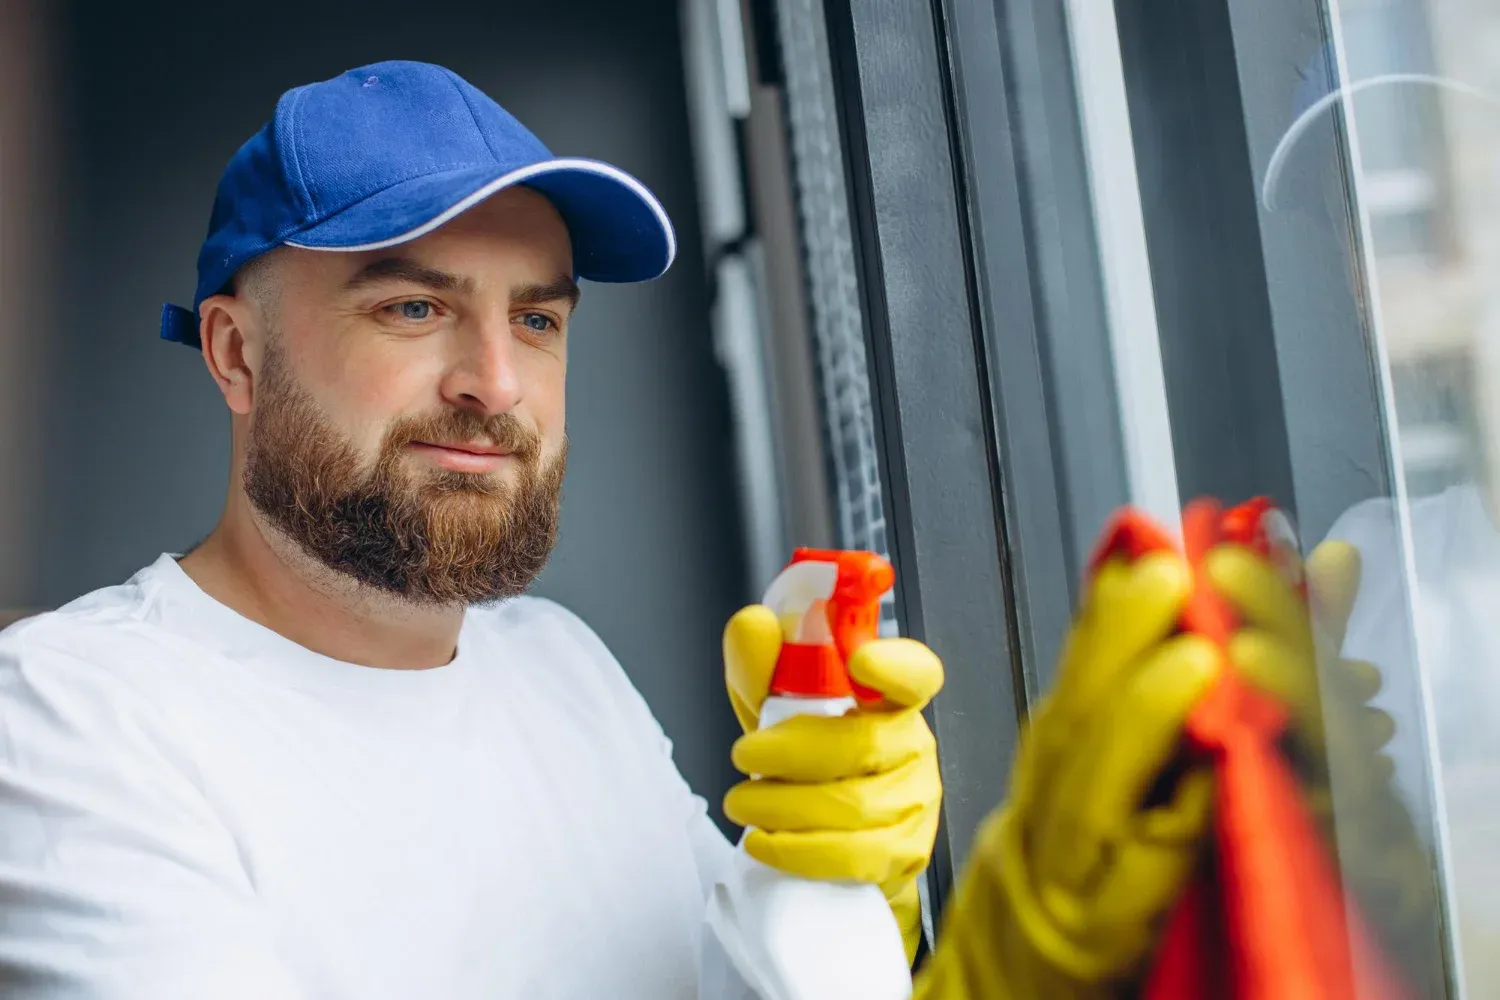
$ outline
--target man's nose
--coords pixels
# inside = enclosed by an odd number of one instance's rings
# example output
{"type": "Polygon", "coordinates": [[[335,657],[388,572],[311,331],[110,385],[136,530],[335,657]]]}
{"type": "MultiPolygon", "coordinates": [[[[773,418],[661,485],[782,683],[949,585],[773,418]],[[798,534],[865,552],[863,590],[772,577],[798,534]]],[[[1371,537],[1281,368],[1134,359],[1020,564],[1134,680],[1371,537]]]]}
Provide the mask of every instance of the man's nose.
{"type": "Polygon", "coordinates": [[[458,356],[445,378],[442,393],[448,402],[461,408],[483,411],[486,415],[511,411],[523,398],[523,388],[515,360],[516,346],[508,316],[480,322],[461,332],[458,338],[458,356]]]}

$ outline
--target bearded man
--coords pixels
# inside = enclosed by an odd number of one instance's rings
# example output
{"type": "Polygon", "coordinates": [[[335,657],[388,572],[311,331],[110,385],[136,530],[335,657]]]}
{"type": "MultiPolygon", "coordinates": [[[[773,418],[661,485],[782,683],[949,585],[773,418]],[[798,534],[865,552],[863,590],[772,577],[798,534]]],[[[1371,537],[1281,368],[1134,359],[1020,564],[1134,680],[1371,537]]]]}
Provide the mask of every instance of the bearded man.
{"type": "MultiPolygon", "coordinates": [[[[495,102],[443,67],[403,61],[369,65],[283,94],[271,121],[239,149],[223,173],[201,254],[193,309],[165,308],[162,336],[199,350],[232,415],[231,485],[221,521],[202,545],[0,634],[0,990],[11,1000],[462,1000],[738,998],[745,988],[703,931],[707,897],[734,851],[679,774],[660,726],[598,636],[557,604],[524,594],[553,549],[567,448],[564,397],[569,325],[582,281],[645,281],[664,273],[676,252],[673,229],[656,197],[616,166],[555,156],[495,102]]],[[[854,676],[886,697],[848,716],[773,733],[754,730],[782,633],[769,609],[749,607],[726,630],[724,672],[746,733],[734,757],[752,777],[731,792],[726,811],[754,831],[744,845],[754,857],[794,874],[881,884],[914,956],[920,923],[917,882],[935,840],[939,796],[935,744],[919,709],[942,682],[938,659],[915,641],[877,640],[850,661],[854,676]]]]}

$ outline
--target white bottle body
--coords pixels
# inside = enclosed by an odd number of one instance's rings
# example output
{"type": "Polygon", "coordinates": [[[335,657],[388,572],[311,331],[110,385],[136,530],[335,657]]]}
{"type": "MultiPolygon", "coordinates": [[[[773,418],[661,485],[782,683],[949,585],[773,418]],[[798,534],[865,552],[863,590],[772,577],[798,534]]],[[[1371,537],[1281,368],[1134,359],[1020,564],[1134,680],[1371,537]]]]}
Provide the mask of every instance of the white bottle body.
{"type": "MultiPolygon", "coordinates": [[[[817,881],[791,876],[758,862],[745,853],[742,841],[731,877],[716,886],[708,907],[708,923],[743,978],[762,1000],[908,1000],[913,989],[901,931],[879,886],[864,883],[817,881]]],[[[829,698],[772,696],[764,703],[758,724],[763,729],[798,714],[841,716],[857,705],[852,697],[829,698]]]]}

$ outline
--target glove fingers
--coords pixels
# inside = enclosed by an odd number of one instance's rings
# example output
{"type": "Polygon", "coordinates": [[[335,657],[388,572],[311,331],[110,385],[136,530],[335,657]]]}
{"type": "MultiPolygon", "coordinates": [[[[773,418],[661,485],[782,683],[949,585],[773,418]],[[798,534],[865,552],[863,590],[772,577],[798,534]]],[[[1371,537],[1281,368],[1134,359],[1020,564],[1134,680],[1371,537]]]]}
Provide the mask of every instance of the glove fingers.
{"type": "Polygon", "coordinates": [[[794,716],[771,727],[746,734],[735,743],[730,756],[735,767],[744,774],[802,783],[826,782],[889,771],[917,757],[935,752],[933,734],[919,711],[912,709],[894,713],[867,713],[859,710],[841,717],[794,716]]]}
{"type": "Polygon", "coordinates": [[[1051,934],[1069,942],[1071,951],[1088,955],[1090,964],[1118,975],[1131,969],[1148,953],[1160,928],[1160,920],[1177,900],[1201,853],[1199,847],[1210,822],[1213,796],[1213,775],[1207,768],[1188,772],[1179,783],[1172,801],[1142,814],[1129,834],[1112,844],[1106,863],[1099,866],[1084,883],[1073,887],[1042,880],[1037,893],[1038,913],[1044,915],[1051,934]]]}
{"type": "Polygon", "coordinates": [[[1214,774],[1207,768],[1200,767],[1189,771],[1180,778],[1176,794],[1166,805],[1149,809],[1138,819],[1137,840],[1175,848],[1199,842],[1211,819],[1215,789],[1214,774]]]}
{"type": "Polygon", "coordinates": [[[1383,686],[1383,678],[1379,669],[1369,662],[1357,660],[1340,660],[1340,674],[1349,691],[1350,695],[1362,702],[1369,702],[1379,693],[1383,686]]]}
{"type": "Polygon", "coordinates": [[[1052,698],[1060,710],[1074,719],[1087,716],[1095,704],[1109,697],[1118,684],[1120,673],[1174,629],[1192,585],[1191,570],[1179,553],[1156,551],[1132,563],[1113,558],[1100,567],[1084,599],[1078,624],[1068,641],[1052,698]]]}
{"type": "Polygon", "coordinates": [[[1309,613],[1306,604],[1270,563],[1248,548],[1233,543],[1214,548],[1204,560],[1204,569],[1212,585],[1231,603],[1247,625],[1271,632],[1297,649],[1312,649],[1309,613]]]}
{"type": "Polygon", "coordinates": [[[1396,732],[1396,722],[1390,714],[1382,710],[1369,707],[1361,709],[1359,726],[1361,735],[1365,741],[1368,749],[1379,750],[1384,747],[1393,739],[1396,732]]]}
{"type": "Polygon", "coordinates": [[[1314,750],[1322,753],[1329,740],[1330,727],[1355,742],[1349,748],[1362,754],[1375,753],[1395,736],[1396,724],[1389,714],[1366,703],[1380,688],[1380,675],[1372,666],[1356,661],[1340,661],[1334,665],[1340,671],[1325,693],[1322,689],[1307,662],[1267,632],[1247,628],[1231,638],[1229,656],[1242,678],[1290,708],[1295,722],[1314,750]]]}
{"type": "Polygon", "coordinates": [[[852,881],[884,885],[896,880],[914,878],[925,868],[936,836],[938,817],[936,809],[913,815],[891,826],[848,831],[789,831],[775,832],[756,829],[749,831],[744,841],[745,850],[755,859],[786,873],[810,879],[852,881]]]}
{"type": "Polygon", "coordinates": [[[1033,713],[1033,722],[1046,718],[1045,724],[1032,725],[1021,743],[1014,784],[1028,800],[1033,789],[1039,795],[1056,784],[1058,767],[1070,759],[1074,729],[1095,712],[1099,703],[1108,703],[1126,670],[1150,647],[1167,636],[1175,627],[1192,586],[1192,570],[1178,552],[1152,552],[1133,562],[1113,557],[1099,566],[1085,592],[1076,622],[1066,638],[1052,692],[1033,713]]]}
{"type": "Polygon", "coordinates": [[[850,830],[891,826],[919,812],[937,807],[942,792],[935,756],[924,754],[889,772],[815,784],[797,784],[761,778],[740,783],[730,790],[724,801],[725,814],[736,824],[771,831],[850,830]]]}
{"type": "Polygon", "coordinates": [[[1250,684],[1290,708],[1298,726],[1319,746],[1323,740],[1323,721],[1317,677],[1307,659],[1291,648],[1277,635],[1257,628],[1246,628],[1235,634],[1228,644],[1228,655],[1240,675],[1250,684]]]}
{"type": "MultiPolygon", "coordinates": [[[[1129,968],[1149,951],[1162,920],[1178,900],[1201,855],[1192,841],[1167,844],[1133,839],[1121,844],[1108,875],[1090,899],[1091,935],[1095,946],[1113,955],[1108,964],[1118,968],[1129,968]]],[[[1196,782],[1183,788],[1193,803],[1182,810],[1190,815],[1199,840],[1209,821],[1212,787],[1211,776],[1206,771],[1195,776],[1196,782]]]]}
{"type": "Polygon", "coordinates": [[[731,618],[724,631],[723,646],[726,685],[732,707],[745,733],[757,728],[760,709],[766,697],[782,642],[781,627],[773,611],[763,606],[754,605],[743,609],[731,618]]]}
{"type": "Polygon", "coordinates": [[[1306,559],[1306,573],[1310,592],[1321,626],[1328,630],[1341,645],[1357,597],[1362,569],[1361,557],[1357,548],[1342,540],[1332,539],[1319,544],[1306,559]]]}
{"type": "Polygon", "coordinates": [[[905,638],[876,639],[861,647],[850,657],[847,666],[853,681],[884,694],[886,703],[897,708],[922,708],[935,696],[943,685],[944,674],[941,662],[934,652],[924,644],[905,638]]]}
{"type": "Polygon", "coordinates": [[[1089,728],[1071,733],[1075,749],[1048,796],[1053,808],[1033,834],[1040,876],[1075,892],[1098,868],[1108,847],[1133,830],[1147,793],[1179,750],[1186,717],[1222,671],[1222,654],[1208,639],[1192,634],[1174,637],[1150,655],[1111,702],[1108,713],[1090,722],[1089,728]]]}

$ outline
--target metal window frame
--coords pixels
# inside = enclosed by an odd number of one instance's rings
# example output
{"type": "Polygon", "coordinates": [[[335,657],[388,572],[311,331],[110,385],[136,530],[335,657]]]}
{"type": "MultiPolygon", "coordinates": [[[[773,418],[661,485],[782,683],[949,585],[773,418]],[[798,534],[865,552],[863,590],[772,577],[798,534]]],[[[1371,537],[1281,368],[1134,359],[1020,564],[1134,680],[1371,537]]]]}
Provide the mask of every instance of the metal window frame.
{"type": "Polygon", "coordinates": [[[873,388],[891,552],[899,569],[897,606],[904,633],[928,642],[946,661],[948,684],[931,709],[945,780],[945,811],[929,888],[939,910],[980,824],[1005,795],[1021,720],[1049,679],[1070,615],[1087,546],[1107,511],[1128,498],[1108,322],[1065,8],[1047,0],[931,0],[828,0],[826,10],[873,388]],[[1082,392],[1091,405],[1068,408],[1082,392]]]}
{"type": "Polygon", "coordinates": [[[1028,705],[1049,686],[1090,549],[1109,514],[1133,498],[1109,314],[1067,6],[1051,0],[943,0],[940,7],[952,71],[953,117],[967,200],[967,224],[976,263],[977,298],[992,412],[992,446],[1000,464],[1006,529],[1028,705]]]}
{"type": "MultiPolygon", "coordinates": [[[[931,879],[931,899],[941,908],[982,817],[1003,797],[1022,716],[1046,682],[1064,631],[1086,540],[1103,511],[1130,497],[1108,312],[1069,34],[1065,5],[1030,0],[827,0],[825,9],[853,231],[891,552],[899,568],[897,610],[905,633],[927,641],[948,664],[948,687],[931,709],[948,796],[931,879]]],[[[1121,70],[1129,113],[1160,354],[1180,500],[1206,493],[1230,500],[1267,492],[1300,518],[1308,538],[1321,537],[1337,512],[1388,487],[1380,399],[1363,336],[1363,302],[1339,294],[1339,267],[1360,268],[1349,219],[1332,209],[1309,246],[1306,226],[1261,216],[1256,205],[1258,163],[1269,151],[1268,112],[1286,98],[1254,64],[1298,32],[1322,30],[1317,0],[1270,0],[1256,4],[1170,0],[1144,7],[1116,0],[1121,70]],[[1314,406],[1355,414],[1343,423],[1315,420],[1314,406]],[[1297,338],[1311,324],[1325,339],[1297,338]]],[[[1318,140],[1339,156],[1342,133],[1336,126],[1318,140]]]]}
{"type": "Polygon", "coordinates": [[[946,792],[943,822],[928,881],[933,908],[940,912],[978,825],[1003,795],[1022,703],[1014,605],[1001,526],[1001,495],[991,444],[990,403],[976,327],[972,264],[952,154],[947,77],[935,10],[908,0],[829,0],[826,11],[867,341],[890,551],[898,568],[897,611],[904,633],[927,642],[946,662],[948,684],[929,712],[939,743],[946,792]]]}

